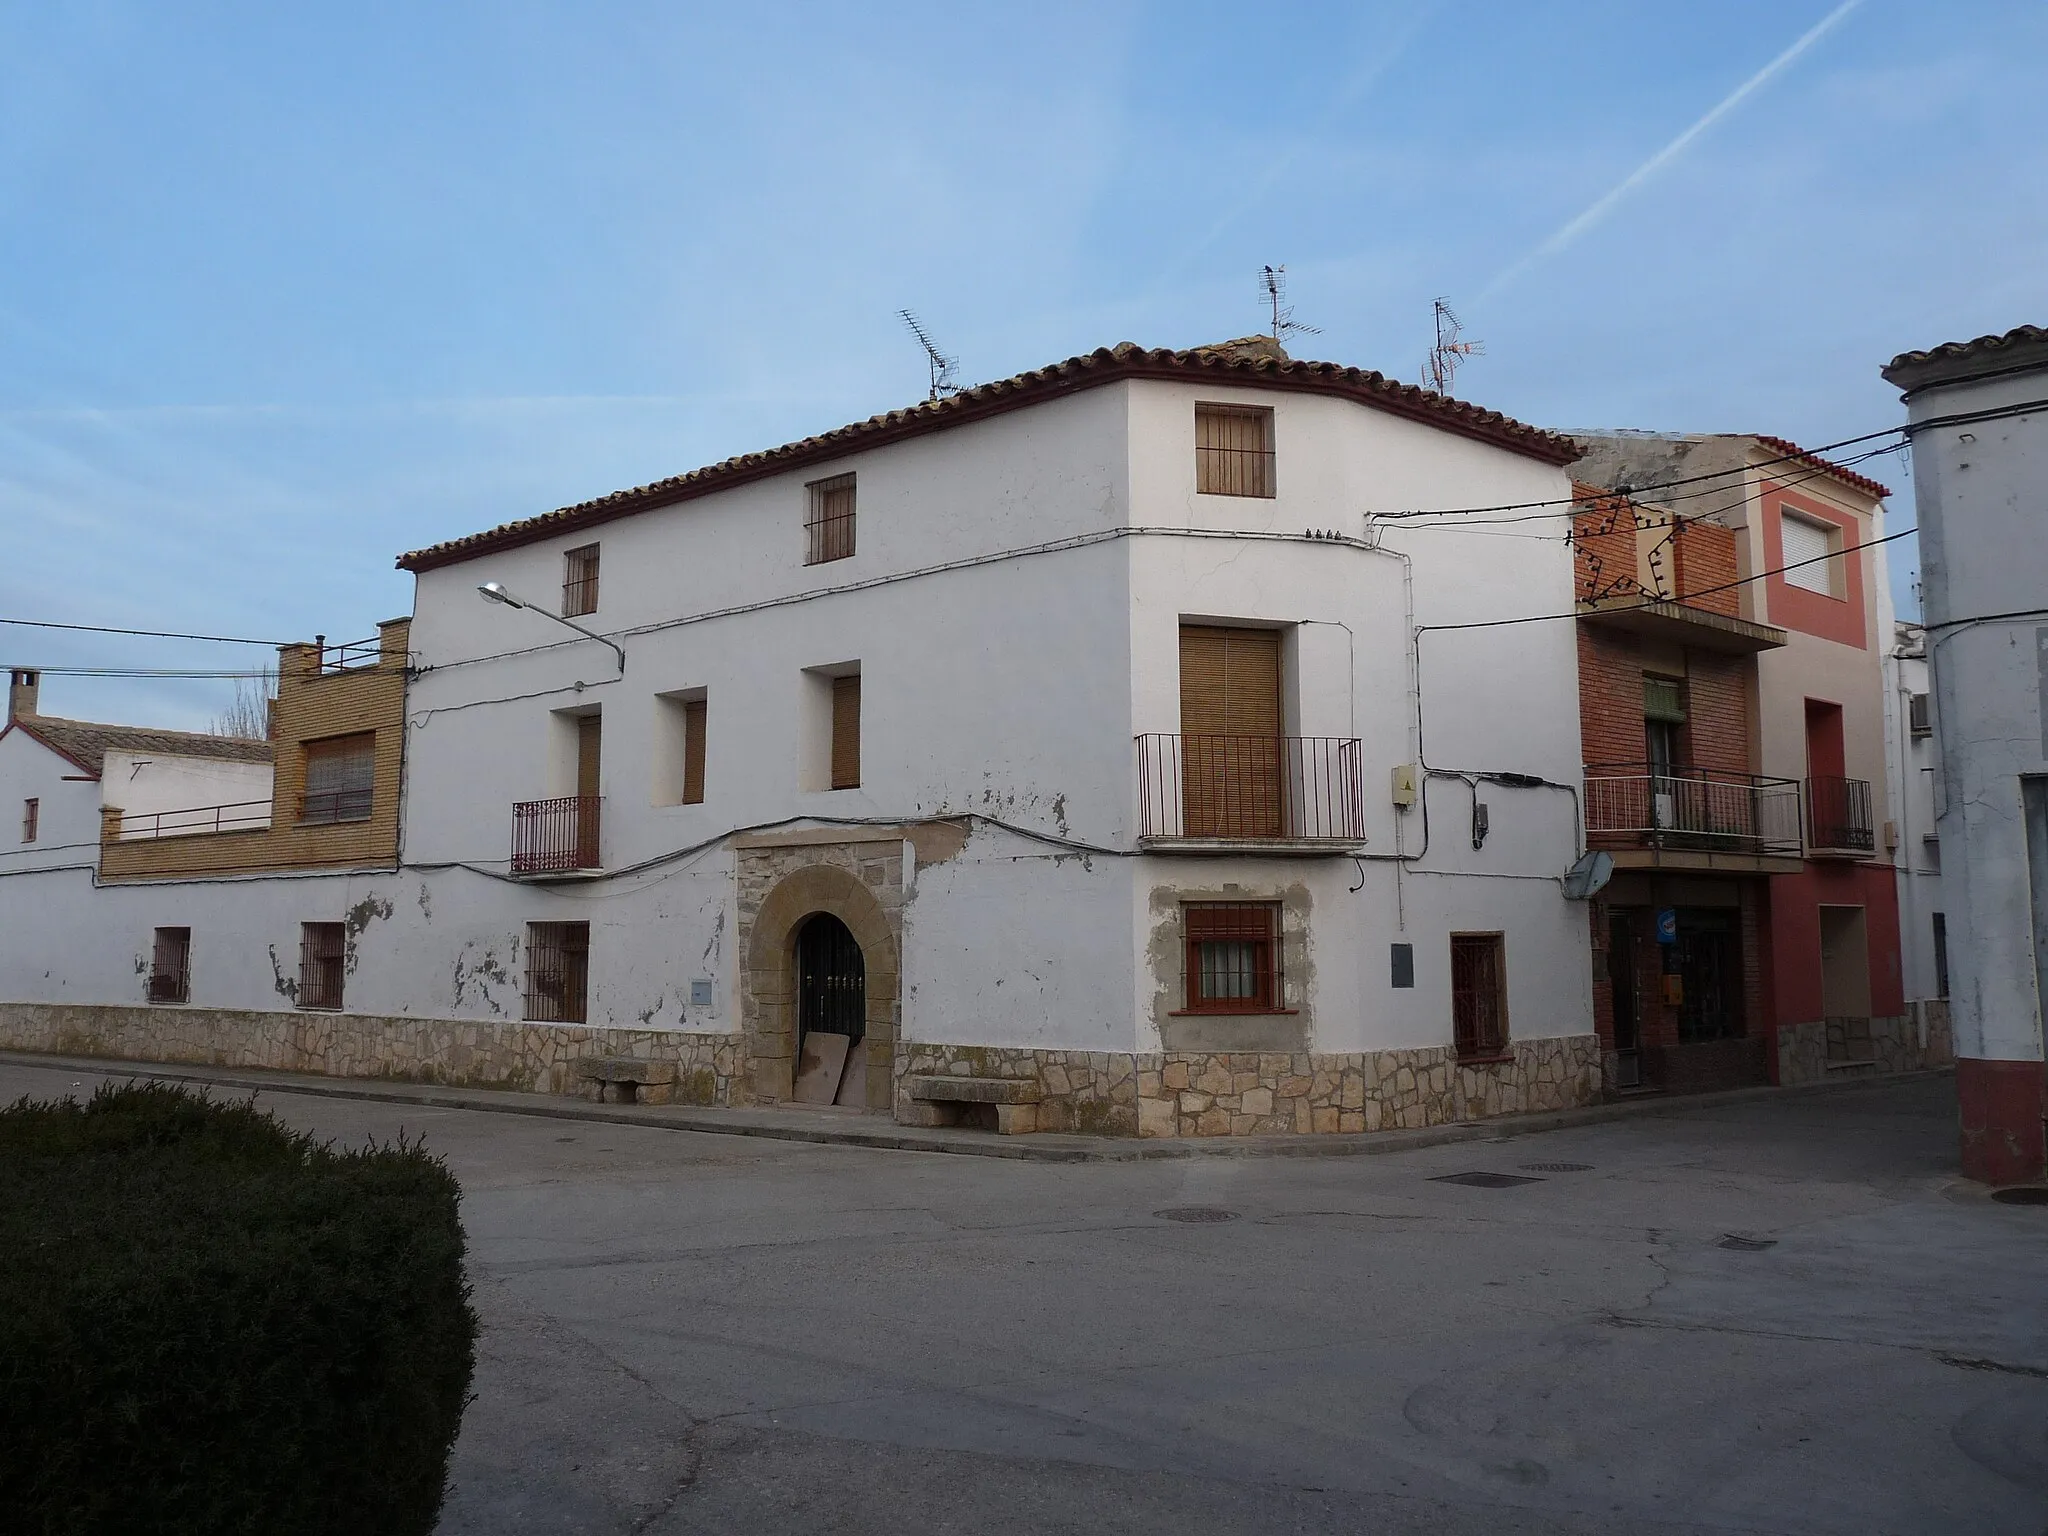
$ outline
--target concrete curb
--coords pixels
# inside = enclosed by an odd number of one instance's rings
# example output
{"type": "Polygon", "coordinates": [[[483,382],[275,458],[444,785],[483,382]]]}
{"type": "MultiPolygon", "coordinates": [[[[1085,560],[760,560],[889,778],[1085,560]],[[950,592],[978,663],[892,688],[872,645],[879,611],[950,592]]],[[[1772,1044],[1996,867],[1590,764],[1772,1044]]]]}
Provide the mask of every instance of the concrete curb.
{"type": "Polygon", "coordinates": [[[696,1107],[606,1105],[554,1096],[368,1079],[337,1079],[269,1071],[0,1051],[0,1063],[84,1073],[101,1077],[190,1082],[263,1092],[451,1109],[810,1143],[1059,1163],[1106,1163],[1213,1157],[1320,1157],[1372,1155],[1473,1141],[1492,1141],[1615,1120],[1699,1112],[1763,1101],[1851,1094],[1862,1089],[1946,1074],[1954,1069],[1867,1076],[1783,1088],[1763,1086],[1672,1098],[1645,1098],[1413,1130],[1302,1136],[1134,1139],[1045,1134],[1002,1139],[986,1132],[902,1127],[864,1115],[818,1110],[740,1110],[696,1107]]]}

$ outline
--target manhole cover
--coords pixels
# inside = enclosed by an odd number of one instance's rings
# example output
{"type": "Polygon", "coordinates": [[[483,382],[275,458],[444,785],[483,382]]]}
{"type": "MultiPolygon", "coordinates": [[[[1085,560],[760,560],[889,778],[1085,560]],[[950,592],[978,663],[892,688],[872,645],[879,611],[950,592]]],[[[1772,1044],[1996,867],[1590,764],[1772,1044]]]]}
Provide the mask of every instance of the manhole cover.
{"type": "Polygon", "coordinates": [[[1992,1192],[1991,1198],[2000,1203],[2015,1205],[2048,1205],[2048,1187],[2035,1186],[2000,1189],[1992,1192]]]}
{"type": "Polygon", "coordinates": [[[1189,1223],[1214,1223],[1235,1220],[1238,1213],[1225,1209],[1213,1207],[1194,1206],[1162,1209],[1153,1213],[1158,1219],[1189,1223]]]}
{"type": "Polygon", "coordinates": [[[1577,1162],[1558,1161],[1560,1162],[1531,1162],[1518,1165],[1522,1170],[1541,1173],[1562,1173],[1592,1171],[1594,1165],[1577,1162]]]}
{"type": "Polygon", "coordinates": [[[1777,1240],[1751,1237],[1732,1233],[1723,1235],[1718,1244],[1721,1249],[1742,1252],[1760,1252],[1776,1246],[1777,1240]]]}
{"type": "Polygon", "coordinates": [[[1528,1176],[1481,1171],[1473,1171],[1431,1178],[1433,1182],[1444,1182],[1481,1188],[1504,1188],[1542,1180],[1528,1176]]]}

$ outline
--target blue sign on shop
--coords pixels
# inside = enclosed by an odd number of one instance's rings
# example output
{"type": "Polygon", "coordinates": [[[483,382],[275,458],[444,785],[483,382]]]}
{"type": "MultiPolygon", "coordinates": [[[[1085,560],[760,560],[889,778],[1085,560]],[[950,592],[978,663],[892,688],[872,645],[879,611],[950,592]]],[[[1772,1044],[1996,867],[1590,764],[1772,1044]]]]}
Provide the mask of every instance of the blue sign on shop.
{"type": "Polygon", "coordinates": [[[1665,945],[1676,944],[1678,935],[1676,909],[1658,909],[1656,917],[1656,935],[1658,943],[1665,945]]]}

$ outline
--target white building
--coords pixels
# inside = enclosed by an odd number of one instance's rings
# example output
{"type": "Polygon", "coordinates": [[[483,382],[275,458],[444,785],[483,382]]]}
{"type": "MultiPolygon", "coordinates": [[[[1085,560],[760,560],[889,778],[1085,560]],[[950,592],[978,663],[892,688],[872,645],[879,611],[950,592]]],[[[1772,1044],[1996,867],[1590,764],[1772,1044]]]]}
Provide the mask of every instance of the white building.
{"type": "Polygon", "coordinates": [[[1939,753],[1933,732],[1931,695],[1924,630],[1918,623],[1896,622],[1893,643],[1884,654],[1886,739],[1889,757],[1887,822],[1896,830],[1895,866],[1899,889],[1902,975],[1907,1006],[1924,1027],[1931,1018],[1946,1018],[1949,977],[1940,841],[1935,816],[1939,753]]]}
{"type": "MultiPolygon", "coordinates": [[[[292,900],[346,913],[346,999],[318,1033],[278,1023],[297,911],[249,883],[210,886],[205,903],[237,903],[241,974],[191,1001],[247,1060],[564,1088],[577,1055],[654,1092],[729,1104],[835,1099],[931,1124],[972,1113],[1011,1130],[1075,1128],[1158,1135],[1364,1130],[1583,1102],[1598,1092],[1585,915],[1560,886],[1583,844],[1571,553],[1564,540],[1386,522],[1391,511],[1532,503],[1569,508],[1570,441],[1355,369],[1295,362],[1262,338],[1186,353],[1121,347],[401,557],[418,578],[405,717],[402,847],[394,869],[308,877],[292,900]]],[[[192,893],[165,881],[120,890],[132,930],[192,893]]],[[[53,986],[11,966],[1,996],[51,1002],[53,986]]]]}
{"type": "Polygon", "coordinates": [[[2027,325],[2007,333],[1900,355],[1883,370],[1908,404],[1923,572],[1923,613],[1933,701],[1932,723],[1941,759],[1935,814],[1940,839],[1965,1174],[1989,1182],[2014,1182],[2042,1175],[2048,1088],[2043,1066],[2043,997],[2048,994],[2048,550],[2040,524],[2048,491],[2048,331],[2027,325]]]}

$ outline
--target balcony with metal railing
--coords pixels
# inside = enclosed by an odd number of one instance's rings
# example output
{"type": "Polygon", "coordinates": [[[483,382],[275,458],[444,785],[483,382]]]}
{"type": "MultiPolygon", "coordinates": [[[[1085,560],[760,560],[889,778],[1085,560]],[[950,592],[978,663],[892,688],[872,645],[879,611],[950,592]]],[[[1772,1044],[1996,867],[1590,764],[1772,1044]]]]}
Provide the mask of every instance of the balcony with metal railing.
{"type": "Polygon", "coordinates": [[[237,831],[267,830],[272,821],[272,799],[266,799],[148,812],[119,812],[117,825],[108,829],[115,841],[136,841],[237,831]]]}
{"type": "Polygon", "coordinates": [[[1366,841],[1358,739],[1224,735],[1148,734],[1136,738],[1139,779],[1140,845],[1158,851],[1342,852],[1366,841]]]}
{"type": "Polygon", "coordinates": [[[1773,861],[1789,866],[1802,856],[1801,799],[1799,781],[1701,768],[1670,768],[1640,763],[1587,765],[1585,783],[1585,819],[1589,846],[1610,851],[1623,866],[1768,869],[1773,861]]]}
{"type": "Polygon", "coordinates": [[[510,872],[516,876],[571,875],[600,869],[601,796],[566,796],[514,804],[510,872]]]}
{"type": "Polygon", "coordinates": [[[1872,853],[1875,846],[1870,784],[1864,780],[1834,776],[1814,776],[1805,781],[1807,844],[1809,852],[1824,856],[1858,857],[1872,853]]]}

